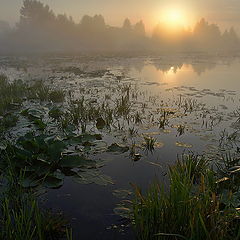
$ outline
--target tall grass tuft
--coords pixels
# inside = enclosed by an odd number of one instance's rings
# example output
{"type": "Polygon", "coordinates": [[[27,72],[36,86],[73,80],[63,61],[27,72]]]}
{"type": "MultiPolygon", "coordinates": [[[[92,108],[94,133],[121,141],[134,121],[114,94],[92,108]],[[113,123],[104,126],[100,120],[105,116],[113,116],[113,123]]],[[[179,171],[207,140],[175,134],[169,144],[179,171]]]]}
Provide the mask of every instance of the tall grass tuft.
{"type": "Polygon", "coordinates": [[[193,155],[184,156],[173,166],[169,168],[169,172],[170,184],[169,189],[165,189],[163,185],[155,181],[144,195],[139,188],[135,187],[135,198],[133,201],[133,223],[138,239],[144,240],[157,239],[170,239],[175,240],[179,239],[196,240],[217,240],[238,239],[236,233],[236,221],[239,225],[239,215],[236,209],[230,209],[221,203],[221,195],[217,195],[217,186],[214,172],[206,165],[208,164],[203,157],[197,157],[193,155]],[[235,230],[235,236],[233,233],[235,230]]]}
{"type": "Polygon", "coordinates": [[[22,187],[20,183],[22,178],[24,177],[24,172],[20,172],[20,177],[15,171],[9,158],[9,164],[5,172],[1,177],[3,184],[1,187],[0,204],[0,240],[6,240],[46,240],[61,239],[65,236],[68,239],[73,239],[70,230],[66,230],[67,222],[61,214],[55,213],[41,209],[38,202],[36,191],[22,187]]]}

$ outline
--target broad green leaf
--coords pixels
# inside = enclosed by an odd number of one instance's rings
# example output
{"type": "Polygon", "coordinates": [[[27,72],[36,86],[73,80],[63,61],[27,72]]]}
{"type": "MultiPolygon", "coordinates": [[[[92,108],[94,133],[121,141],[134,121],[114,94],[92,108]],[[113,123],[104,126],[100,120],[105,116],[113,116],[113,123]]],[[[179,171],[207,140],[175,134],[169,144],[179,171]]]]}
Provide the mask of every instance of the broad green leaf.
{"type": "Polygon", "coordinates": [[[63,179],[60,179],[54,176],[55,175],[50,176],[52,175],[46,177],[44,182],[44,186],[48,188],[58,188],[62,186],[64,182],[63,179]]]}
{"type": "Polygon", "coordinates": [[[40,184],[39,180],[34,179],[32,176],[25,176],[27,177],[22,177],[24,178],[20,180],[20,185],[25,188],[34,187],[35,187],[40,184]]]}
{"type": "Polygon", "coordinates": [[[94,183],[100,185],[105,186],[109,184],[114,184],[114,183],[111,177],[108,176],[103,174],[97,170],[89,169],[85,171],[80,171],[74,176],[74,180],[79,183],[84,184],[90,184],[94,183]]]}
{"type": "Polygon", "coordinates": [[[66,168],[74,168],[82,166],[93,166],[94,164],[95,163],[91,160],[86,159],[84,156],[76,155],[67,155],[63,156],[60,162],[60,166],[66,168]]]}
{"type": "Polygon", "coordinates": [[[109,146],[107,152],[116,152],[123,153],[128,151],[129,149],[129,147],[127,146],[123,146],[116,143],[113,143],[113,144],[109,146]]]}
{"type": "Polygon", "coordinates": [[[131,191],[123,189],[118,189],[113,191],[113,195],[117,197],[117,198],[124,199],[128,198],[132,193],[131,191]]]}
{"type": "Polygon", "coordinates": [[[47,126],[41,119],[36,119],[35,118],[34,123],[40,130],[44,130],[47,126]]]}
{"type": "Polygon", "coordinates": [[[100,119],[99,117],[96,121],[96,127],[99,129],[103,129],[106,125],[106,123],[104,119],[100,117],[100,119]]]}
{"type": "Polygon", "coordinates": [[[66,147],[65,143],[63,141],[57,140],[55,141],[51,144],[50,144],[48,149],[48,153],[51,159],[51,160],[56,161],[60,160],[61,154],[66,147]]]}
{"type": "Polygon", "coordinates": [[[30,109],[27,111],[28,117],[32,120],[37,119],[41,119],[43,116],[43,112],[37,109],[30,109]]]}

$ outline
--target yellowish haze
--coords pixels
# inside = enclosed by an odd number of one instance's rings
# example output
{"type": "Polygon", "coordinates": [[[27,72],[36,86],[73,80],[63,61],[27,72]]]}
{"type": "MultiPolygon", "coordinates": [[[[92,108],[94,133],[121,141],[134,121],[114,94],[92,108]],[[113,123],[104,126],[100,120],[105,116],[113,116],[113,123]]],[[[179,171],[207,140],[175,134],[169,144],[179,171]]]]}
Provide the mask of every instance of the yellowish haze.
{"type": "MultiPolygon", "coordinates": [[[[233,26],[240,32],[239,22],[240,24],[240,0],[147,0],[73,0],[39,0],[42,2],[49,5],[51,9],[53,9],[55,13],[65,13],[72,16],[75,21],[79,22],[83,15],[87,14],[92,16],[96,14],[102,14],[109,25],[116,26],[121,26],[125,18],[128,17],[133,24],[140,20],[143,20],[146,26],[147,33],[150,33],[157,23],[164,22],[170,27],[182,26],[186,27],[192,27],[197,21],[203,17],[210,22],[216,23],[223,29],[233,26]]],[[[19,20],[19,9],[21,8],[23,0],[0,0],[0,20],[5,20],[13,24],[19,20]]]]}
{"type": "Polygon", "coordinates": [[[170,28],[174,28],[178,26],[184,26],[188,24],[186,14],[182,9],[176,8],[167,8],[162,14],[162,18],[163,22],[165,22],[170,28]]]}
{"type": "Polygon", "coordinates": [[[197,17],[193,14],[194,11],[186,7],[174,5],[170,5],[162,8],[160,12],[159,10],[158,16],[155,17],[155,19],[164,24],[166,28],[170,31],[175,31],[179,29],[186,28],[192,28],[196,21],[197,17]]]}

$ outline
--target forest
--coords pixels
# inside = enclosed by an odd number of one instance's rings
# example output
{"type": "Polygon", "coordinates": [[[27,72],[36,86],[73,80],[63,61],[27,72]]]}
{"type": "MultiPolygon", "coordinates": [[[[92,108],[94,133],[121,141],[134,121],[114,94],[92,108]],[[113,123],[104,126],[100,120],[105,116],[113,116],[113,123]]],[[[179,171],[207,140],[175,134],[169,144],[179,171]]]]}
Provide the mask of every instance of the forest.
{"type": "Polygon", "coordinates": [[[141,20],[136,23],[132,23],[127,17],[119,28],[108,25],[101,14],[93,16],[84,15],[79,23],[74,22],[73,18],[64,14],[55,14],[53,10],[47,5],[35,0],[25,0],[20,11],[20,19],[13,28],[5,21],[0,21],[0,53],[33,52],[70,52],[74,51],[83,52],[95,51],[114,52],[126,51],[137,52],[174,51],[188,52],[205,51],[234,51],[240,49],[240,41],[234,28],[227,29],[222,32],[218,25],[210,23],[203,18],[196,23],[194,27],[187,29],[183,27],[173,31],[169,31],[168,27],[163,23],[158,23],[153,29],[152,33],[146,33],[144,22],[141,20]]]}

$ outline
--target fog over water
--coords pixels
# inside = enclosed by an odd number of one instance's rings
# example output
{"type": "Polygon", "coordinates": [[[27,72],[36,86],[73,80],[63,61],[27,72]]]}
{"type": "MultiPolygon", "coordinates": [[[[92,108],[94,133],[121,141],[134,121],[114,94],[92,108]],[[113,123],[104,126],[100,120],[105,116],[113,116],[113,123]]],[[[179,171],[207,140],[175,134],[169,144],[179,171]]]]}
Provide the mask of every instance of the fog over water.
{"type": "MultiPolygon", "coordinates": [[[[39,1],[31,0],[25,0],[20,10],[20,17],[15,27],[11,27],[6,21],[0,21],[0,53],[31,53],[76,51],[81,52],[97,51],[108,52],[132,51],[139,52],[174,51],[234,51],[239,50],[240,46],[239,38],[234,28],[229,28],[225,30],[221,30],[217,24],[213,24],[203,18],[195,23],[191,29],[180,26],[173,30],[169,24],[161,22],[152,27],[153,31],[150,35],[146,33],[146,24],[141,20],[133,24],[127,17],[121,27],[112,27],[107,23],[102,15],[84,15],[79,23],[74,21],[73,18],[64,14],[57,14],[47,5],[39,1]]],[[[177,21],[181,19],[177,12],[175,16],[170,16],[173,20],[177,21]]]]}

